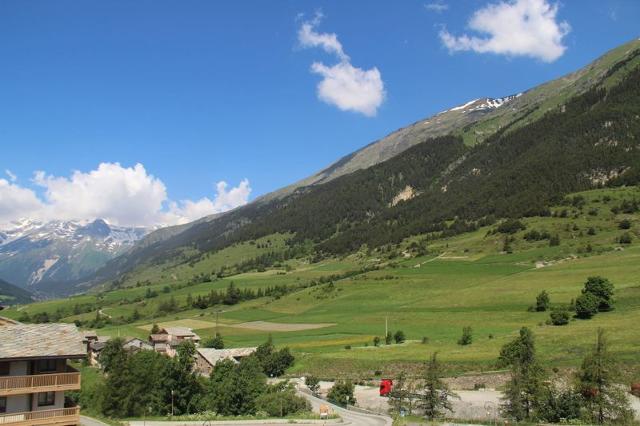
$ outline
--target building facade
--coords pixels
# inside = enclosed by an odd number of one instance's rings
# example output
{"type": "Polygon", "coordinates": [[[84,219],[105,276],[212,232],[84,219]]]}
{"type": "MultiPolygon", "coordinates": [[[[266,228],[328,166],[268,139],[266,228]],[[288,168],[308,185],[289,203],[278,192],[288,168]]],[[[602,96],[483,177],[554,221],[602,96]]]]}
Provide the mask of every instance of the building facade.
{"type": "Polygon", "coordinates": [[[86,355],[86,349],[83,343],[83,337],[72,324],[5,324],[0,327],[0,425],[21,426],[60,425],[79,425],[79,408],[65,398],[65,391],[79,390],[81,385],[80,373],[66,363],[71,359],[83,359],[86,355]]]}

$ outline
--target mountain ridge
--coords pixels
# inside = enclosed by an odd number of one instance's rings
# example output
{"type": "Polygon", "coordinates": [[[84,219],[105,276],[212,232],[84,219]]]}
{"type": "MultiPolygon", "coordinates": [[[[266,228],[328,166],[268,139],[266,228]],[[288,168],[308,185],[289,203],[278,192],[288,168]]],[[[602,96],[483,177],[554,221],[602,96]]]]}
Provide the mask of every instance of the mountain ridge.
{"type": "MultiPolygon", "coordinates": [[[[431,191],[430,196],[438,198],[458,179],[469,179],[456,169],[480,147],[489,153],[497,144],[485,146],[484,142],[492,138],[497,141],[524,126],[531,125],[553,111],[564,108],[570,100],[597,87],[605,88],[617,84],[640,63],[640,41],[634,40],[607,53],[582,69],[556,80],[544,84],[518,95],[513,95],[498,101],[488,98],[471,101],[401,129],[382,139],[369,145],[339,160],[319,174],[311,176],[309,185],[294,184],[260,198],[249,204],[210,220],[202,220],[167,238],[142,247],[133,247],[127,256],[113,259],[102,268],[91,282],[84,283],[83,288],[89,288],[97,283],[115,279],[146,263],[161,264],[169,259],[187,261],[199,251],[215,250],[242,239],[256,238],[268,232],[294,232],[304,230],[297,238],[306,237],[318,242],[319,235],[331,235],[332,219],[322,225],[330,227],[317,234],[306,232],[312,228],[320,231],[318,217],[313,219],[301,210],[296,227],[286,229],[272,223],[267,226],[258,224],[262,218],[271,215],[285,221],[292,219],[286,212],[294,211],[301,202],[310,202],[315,216],[329,204],[335,207],[352,205],[352,200],[340,196],[337,187],[348,181],[360,182],[363,187],[381,171],[390,179],[399,180],[384,189],[383,194],[373,195],[377,208],[382,214],[397,194],[407,188],[402,174],[395,176],[391,165],[362,168],[350,173],[340,174],[355,164],[351,161],[359,153],[377,144],[387,156],[393,153],[394,146],[405,144],[386,160],[375,164],[379,166],[395,159],[411,148],[424,147],[408,154],[418,166],[421,156],[440,155],[439,150],[429,151],[437,139],[432,132],[421,133],[419,124],[428,125],[433,121],[439,126],[429,128],[435,132],[446,132],[449,142],[455,142],[463,151],[446,160],[450,162],[440,176],[416,175],[418,179],[433,179],[432,185],[442,182],[437,191],[431,191]],[[314,206],[313,196],[324,201],[314,206]],[[323,194],[333,194],[333,198],[322,198],[323,194]],[[367,170],[372,170],[359,176],[354,175],[367,170]],[[475,108],[484,104],[494,107],[475,108]],[[310,193],[316,194],[309,198],[305,196],[310,193]]],[[[358,232],[365,233],[370,219],[366,219],[366,211],[356,212],[339,208],[349,220],[362,221],[358,232]]],[[[409,204],[421,202],[425,194],[394,206],[394,212],[406,212],[409,204]]],[[[342,230],[343,236],[334,238],[352,238],[351,246],[362,239],[357,235],[346,232],[353,223],[342,230]]],[[[464,173],[475,174],[487,173],[486,169],[478,167],[467,170],[463,167],[464,173]]],[[[428,220],[437,221],[417,228],[424,232],[440,220],[437,215],[428,220]]],[[[371,201],[364,197],[361,201],[364,210],[371,201]]],[[[390,231],[380,228],[381,236],[390,231]]],[[[402,159],[392,164],[402,165],[402,159]]],[[[399,220],[390,215],[389,220],[399,220]]],[[[575,108],[582,108],[578,102],[575,108]]],[[[521,155],[515,152],[508,155],[521,155]]],[[[512,149],[507,146],[500,149],[512,149]]]]}
{"type": "Polygon", "coordinates": [[[45,292],[52,283],[61,283],[70,282],[84,277],[92,273],[108,260],[121,254],[130,248],[137,241],[148,233],[147,229],[139,227],[124,227],[111,225],[101,219],[90,221],[65,221],[57,220],[44,222],[25,219],[13,222],[0,231],[0,276],[20,287],[45,292]]]}

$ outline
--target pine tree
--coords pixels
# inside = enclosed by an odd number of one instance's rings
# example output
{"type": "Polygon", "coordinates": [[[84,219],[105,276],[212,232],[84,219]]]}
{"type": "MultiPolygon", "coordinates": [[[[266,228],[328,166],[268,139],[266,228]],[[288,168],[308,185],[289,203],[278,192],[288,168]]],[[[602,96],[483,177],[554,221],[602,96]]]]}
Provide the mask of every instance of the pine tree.
{"type": "Polygon", "coordinates": [[[401,371],[398,376],[394,381],[392,391],[388,394],[389,400],[389,404],[394,412],[398,414],[402,412],[407,404],[409,397],[409,393],[407,387],[406,373],[401,371]]]}
{"type": "Polygon", "coordinates": [[[535,419],[535,409],[539,406],[543,388],[543,383],[545,376],[544,371],[536,359],[534,335],[528,328],[524,327],[520,331],[520,336],[513,342],[504,346],[501,352],[501,361],[506,359],[506,364],[511,366],[511,377],[506,386],[504,401],[502,408],[506,415],[518,421],[535,419]]]}
{"type": "Polygon", "coordinates": [[[586,421],[595,422],[600,424],[612,422],[621,423],[626,423],[633,418],[629,403],[623,390],[615,384],[620,375],[613,359],[608,351],[608,346],[604,330],[598,329],[596,344],[591,353],[584,358],[581,368],[577,375],[577,387],[584,399],[586,411],[586,421]]]}
{"type": "Polygon", "coordinates": [[[437,359],[437,353],[433,353],[430,359],[426,364],[424,379],[424,387],[422,395],[421,406],[425,413],[427,419],[432,420],[441,417],[445,411],[452,411],[452,405],[448,398],[458,396],[451,392],[448,387],[441,378],[444,374],[441,365],[437,359]]]}

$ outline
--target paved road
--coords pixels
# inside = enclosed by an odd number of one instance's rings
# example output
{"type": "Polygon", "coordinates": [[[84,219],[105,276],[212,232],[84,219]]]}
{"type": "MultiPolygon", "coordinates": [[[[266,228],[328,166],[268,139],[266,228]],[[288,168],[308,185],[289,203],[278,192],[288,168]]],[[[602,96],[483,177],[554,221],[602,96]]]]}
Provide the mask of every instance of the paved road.
{"type": "MultiPolygon", "coordinates": [[[[244,426],[286,425],[294,424],[297,426],[318,426],[326,424],[322,421],[316,421],[310,420],[306,421],[302,420],[290,420],[274,419],[272,420],[220,421],[146,421],[146,423],[142,421],[134,421],[128,422],[129,426],[219,426],[223,425],[244,426]]],[[[338,423],[335,421],[326,421],[327,425],[338,423]]],[[[346,425],[339,422],[340,426],[346,425]]]]}
{"type": "Polygon", "coordinates": [[[345,424],[349,424],[355,426],[392,426],[392,419],[387,416],[382,416],[357,412],[345,409],[330,403],[322,399],[315,397],[303,392],[299,392],[299,394],[307,399],[311,404],[315,412],[319,412],[320,405],[328,405],[334,413],[338,414],[343,420],[345,424]]]}
{"type": "Polygon", "coordinates": [[[108,426],[107,424],[93,418],[85,416],[80,416],[80,422],[82,426],[108,426]]]}

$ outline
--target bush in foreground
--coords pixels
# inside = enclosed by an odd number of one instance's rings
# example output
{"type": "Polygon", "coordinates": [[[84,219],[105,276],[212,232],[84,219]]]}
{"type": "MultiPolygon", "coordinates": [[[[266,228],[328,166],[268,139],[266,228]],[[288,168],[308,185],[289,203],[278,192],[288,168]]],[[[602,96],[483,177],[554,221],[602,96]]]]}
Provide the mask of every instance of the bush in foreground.
{"type": "Polygon", "coordinates": [[[327,399],[335,404],[344,406],[349,405],[355,405],[356,401],[354,395],[355,385],[350,381],[337,381],[330,390],[327,395],[327,399]]]}

